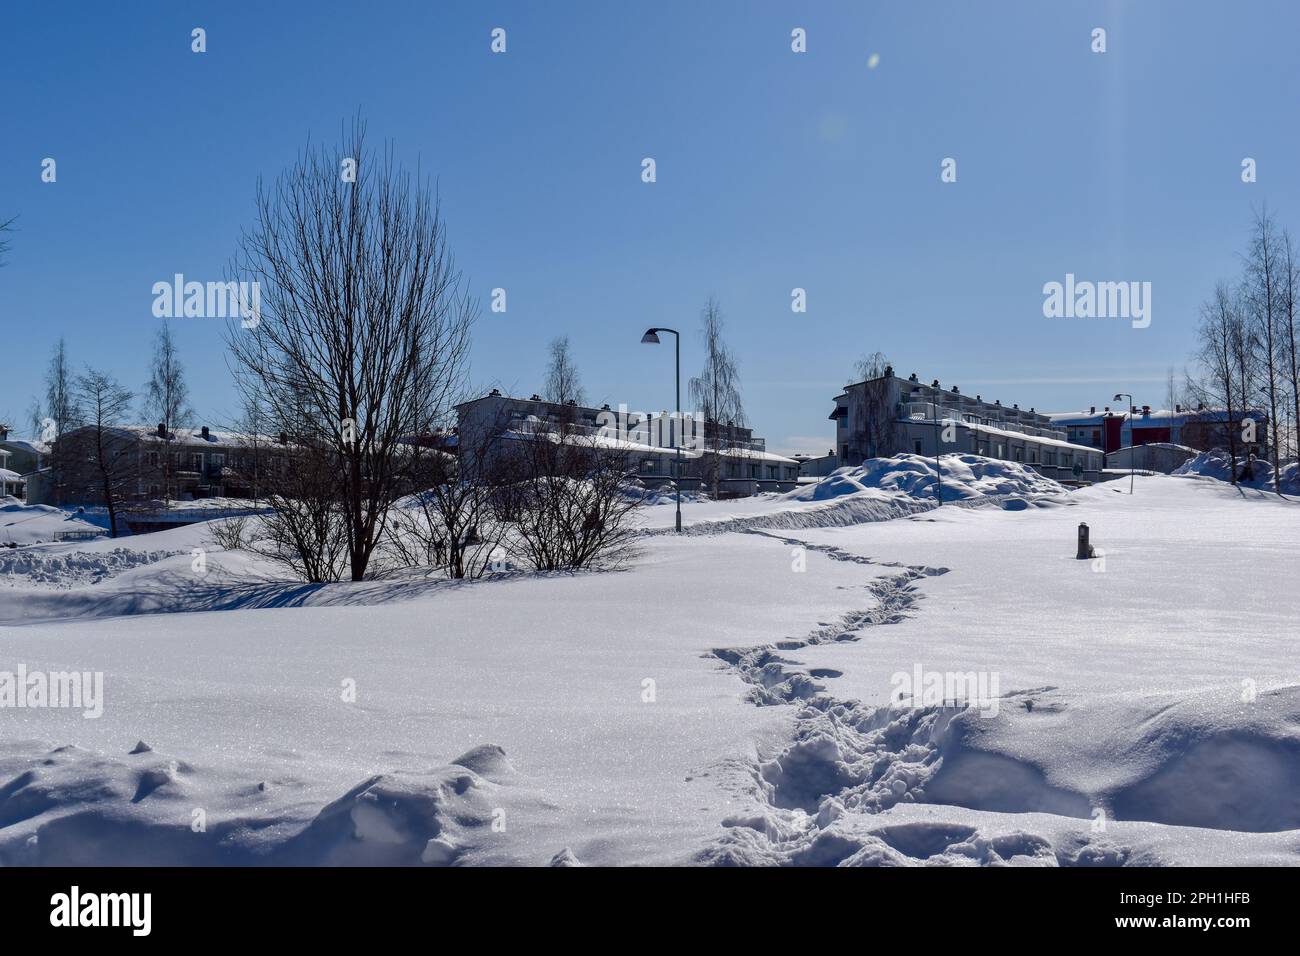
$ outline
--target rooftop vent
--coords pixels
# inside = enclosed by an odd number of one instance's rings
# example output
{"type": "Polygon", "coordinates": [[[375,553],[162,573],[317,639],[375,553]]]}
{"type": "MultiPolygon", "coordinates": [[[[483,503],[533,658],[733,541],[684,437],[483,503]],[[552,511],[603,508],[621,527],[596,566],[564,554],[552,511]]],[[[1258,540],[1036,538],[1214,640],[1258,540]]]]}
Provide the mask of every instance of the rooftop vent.
{"type": "Polygon", "coordinates": [[[538,402],[542,401],[542,400],[539,394],[533,393],[535,394],[531,395],[529,400],[534,402],[538,402]]]}
{"type": "Polygon", "coordinates": [[[951,389],[952,393],[959,393],[959,389],[957,385],[953,385],[951,389]]]}
{"type": "Polygon", "coordinates": [[[500,397],[502,393],[497,388],[493,388],[489,393],[489,397],[500,397]]]}
{"type": "Polygon", "coordinates": [[[914,371],[909,377],[909,381],[914,382],[918,382],[919,380],[917,375],[914,371]]]}
{"type": "Polygon", "coordinates": [[[931,387],[936,389],[940,387],[939,381],[937,378],[932,381],[931,387]]]}

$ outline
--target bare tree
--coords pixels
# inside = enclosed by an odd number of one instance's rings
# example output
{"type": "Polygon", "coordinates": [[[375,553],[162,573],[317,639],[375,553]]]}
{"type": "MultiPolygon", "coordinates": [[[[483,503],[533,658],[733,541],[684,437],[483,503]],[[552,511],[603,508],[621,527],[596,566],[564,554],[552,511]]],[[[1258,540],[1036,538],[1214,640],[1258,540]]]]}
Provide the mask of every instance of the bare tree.
{"type": "Polygon", "coordinates": [[[78,423],[81,416],[77,393],[64,339],[60,338],[55,347],[46,371],[45,380],[46,392],[44,409],[34,401],[31,414],[34,433],[41,440],[52,444],[51,462],[55,502],[63,503],[67,489],[67,477],[76,467],[77,461],[67,444],[60,444],[59,439],[78,423]]]}
{"type": "MultiPolygon", "coordinates": [[[[1233,416],[1244,409],[1238,395],[1238,370],[1234,347],[1241,337],[1244,323],[1237,299],[1227,285],[1219,282],[1212,299],[1202,305],[1200,325],[1197,332],[1199,345],[1196,357],[1200,375],[1188,381],[1189,394],[1212,411],[1222,407],[1227,413],[1224,435],[1231,464],[1233,484],[1237,482],[1236,463],[1238,454],[1237,433],[1233,416]]],[[[1183,436],[1185,441],[1201,448],[1212,440],[1217,432],[1193,415],[1183,436]]]]}
{"type": "Polygon", "coordinates": [[[1273,222],[1264,209],[1256,214],[1250,246],[1246,255],[1245,297],[1252,319],[1254,344],[1259,349],[1258,361],[1262,376],[1262,393],[1268,407],[1269,427],[1275,431],[1271,443],[1275,490],[1280,494],[1280,485],[1277,431],[1280,381],[1279,359],[1281,342],[1281,317],[1279,286],[1284,277],[1278,239],[1273,222]]]}
{"type": "Polygon", "coordinates": [[[890,360],[882,353],[877,351],[859,359],[854,366],[854,374],[859,383],[848,390],[850,405],[849,421],[853,424],[849,435],[849,463],[859,464],[865,459],[880,456],[891,447],[894,416],[890,403],[890,385],[885,372],[892,367],[890,360]]]}
{"type": "Polygon", "coordinates": [[[735,445],[736,429],[746,424],[746,416],[742,398],[740,377],[735,357],[723,338],[724,322],[720,306],[715,298],[710,297],[702,312],[702,336],[705,354],[705,363],[701,374],[690,379],[688,386],[689,401],[703,418],[703,447],[700,462],[703,480],[717,496],[722,475],[722,450],[735,445]]]}
{"type": "Polygon", "coordinates": [[[71,442],[64,452],[75,456],[89,468],[91,485],[107,509],[110,537],[117,537],[116,520],[124,499],[138,476],[137,453],[134,441],[123,434],[121,429],[134,396],[109,373],[88,367],[74,382],[76,404],[82,411],[81,427],[71,432],[59,442],[71,442]]]}
{"type": "Polygon", "coordinates": [[[506,550],[539,571],[615,565],[628,555],[634,531],[630,517],[640,501],[629,481],[633,466],[624,452],[600,446],[592,436],[578,435],[563,423],[517,438],[512,449],[497,461],[493,495],[497,517],[509,525],[503,538],[506,550]]]}
{"type": "Polygon", "coordinates": [[[266,475],[270,493],[266,499],[270,509],[259,517],[244,546],[248,550],[280,565],[304,581],[314,583],[339,581],[348,564],[345,503],[338,494],[339,476],[337,456],[333,448],[313,443],[299,443],[271,461],[266,475]]]}
{"type": "Polygon", "coordinates": [[[16,216],[7,220],[0,220],[0,267],[5,266],[5,257],[11,247],[11,241],[6,237],[13,232],[13,224],[16,220],[16,216]]]}
{"type": "Polygon", "coordinates": [[[159,469],[164,499],[171,501],[175,486],[175,462],[170,449],[175,430],[189,425],[193,420],[194,412],[189,404],[188,387],[169,324],[165,320],[156,335],[149,381],[146,386],[142,411],[147,421],[156,421],[162,428],[163,449],[159,458],[159,469]]]}
{"type": "Polygon", "coordinates": [[[544,397],[550,402],[565,405],[571,402],[581,406],[585,401],[585,393],[580,381],[580,376],[572,355],[568,336],[554,338],[549,345],[550,357],[544,385],[544,397]]]}
{"type": "Polygon", "coordinates": [[[363,580],[395,500],[409,491],[420,451],[408,439],[427,433],[449,416],[449,399],[460,384],[477,304],[463,291],[435,194],[396,163],[391,145],[378,157],[366,151],[364,123],[356,119],[339,148],[310,148],[269,188],[258,182],[256,223],[243,236],[231,270],[242,280],[258,282],[261,305],[258,322],[250,329],[233,323],[226,337],[240,377],[264,399],[272,418],[283,423],[299,444],[332,451],[351,579],[363,580]]]}
{"type": "MultiPolygon", "coordinates": [[[[1289,232],[1284,231],[1282,237],[1280,303],[1284,319],[1286,364],[1285,365],[1292,407],[1292,423],[1293,453],[1300,457],[1300,354],[1297,350],[1297,311],[1300,307],[1300,265],[1289,232]]],[[[1275,443],[1281,439],[1275,422],[1273,435],[1275,443]]]]}
{"type": "MultiPolygon", "coordinates": [[[[391,554],[401,566],[442,568],[450,579],[479,578],[500,557],[504,528],[495,508],[494,489],[485,467],[462,469],[450,454],[439,452],[427,457],[420,486],[424,489],[405,499],[394,509],[389,537],[391,554]]],[[[471,454],[480,454],[484,449],[475,449],[471,454]]]]}

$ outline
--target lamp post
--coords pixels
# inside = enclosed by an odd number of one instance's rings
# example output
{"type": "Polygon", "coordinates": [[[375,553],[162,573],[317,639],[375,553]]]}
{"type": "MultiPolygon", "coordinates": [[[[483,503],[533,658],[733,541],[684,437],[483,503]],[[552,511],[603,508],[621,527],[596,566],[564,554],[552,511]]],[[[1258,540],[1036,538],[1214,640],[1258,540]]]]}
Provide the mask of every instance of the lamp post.
{"type": "Polygon", "coordinates": [[[641,340],[642,344],[660,344],[658,333],[665,332],[673,334],[675,338],[676,410],[678,416],[677,431],[674,437],[674,444],[676,451],[676,473],[675,478],[676,500],[676,530],[679,534],[682,530],[681,505],[681,492],[680,483],[682,478],[681,445],[680,368],[680,336],[676,330],[662,327],[652,327],[646,331],[641,340]]]}
{"type": "Polygon", "coordinates": [[[1134,473],[1135,461],[1135,451],[1133,447],[1131,412],[1134,406],[1132,395],[1127,393],[1117,393],[1114,397],[1113,401],[1118,401],[1122,398],[1128,398],[1125,416],[1130,422],[1130,494],[1133,494],[1134,473]]]}

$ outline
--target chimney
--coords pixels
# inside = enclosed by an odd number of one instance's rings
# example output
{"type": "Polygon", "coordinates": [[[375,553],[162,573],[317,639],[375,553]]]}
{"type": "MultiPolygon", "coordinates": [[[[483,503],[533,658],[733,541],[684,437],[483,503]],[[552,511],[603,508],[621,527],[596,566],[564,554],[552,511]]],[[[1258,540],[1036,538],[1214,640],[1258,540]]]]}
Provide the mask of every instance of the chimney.
{"type": "Polygon", "coordinates": [[[976,399],[977,403],[982,401],[982,396],[978,394],[976,395],[976,399]]]}
{"type": "Polygon", "coordinates": [[[205,425],[201,427],[201,436],[204,441],[210,441],[210,435],[209,426],[205,425]]]}
{"type": "Polygon", "coordinates": [[[1149,405],[1142,405],[1142,413],[1144,417],[1149,417],[1151,411],[1149,405]]]}
{"type": "Polygon", "coordinates": [[[278,440],[280,445],[287,445],[287,433],[283,431],[279,432],[278,440]]]}
{"type": "Polygon", "coordinates": [[[1105,406],[1104,411],[1106,413],[1110,413],[1111,410],[1109,406],[1105,406]]]}
{"type": "Polygon", "coordinates": [[[1091,405],[1089,414],[1095,414],[1096,412],[1096,407],[1091,405]]]}
{"type": "Polygon", "coordinates": [[[884,377],[888,378],[892,378],[894,375],[894,371],[892,365],[886,365],[884,372],[884,377]]]}
{"type": "Polygon", "coordinates": [[[165,439],[167,438],[167,431],[165,423],[158,423],[156,431],[156,436],[165,439]]]}
{"type": "Polygon", "coordinates": [[[957,385],[953,385],[951,389],[952,393],[959,393],[959,389],[957,385]]]}
{"type": "Polygon", "coordinates": [[[1175,404],[1175,414],[1182,414],[1182,409],[1181,404],[1175,404]]]}

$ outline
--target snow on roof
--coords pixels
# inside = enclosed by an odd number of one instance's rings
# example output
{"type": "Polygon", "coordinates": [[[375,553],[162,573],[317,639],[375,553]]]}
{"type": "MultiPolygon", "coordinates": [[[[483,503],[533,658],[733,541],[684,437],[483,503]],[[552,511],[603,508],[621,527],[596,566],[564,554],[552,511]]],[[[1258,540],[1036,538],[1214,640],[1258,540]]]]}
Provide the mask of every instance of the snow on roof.
{"type": "Polygon", "coordinates": [[[8,438],[0,444],[6,445],[11,448],[23,450],[44,456],[50,454],[51,450],[49,444],[33,439],[8,438]]]}
{"type": "Polygon", "coordinates": [[[1086,452],[1099,455],[1103,453],[1101,449],[1080,445],[1057,439],[1029,435],[1019,432],[1001,429],[991,426],[979,424],[973,424],[953,419],[944,419],[945,423],[952,423],[960,427],[965,427],[983,433],[1044,445],[1066,449],[1073,451],[1086,452]]]}
{"type": "Polygon", "coordinates": [[[16,482],[24,480],[18,473],[8,469],[0,468],[0,481],[9,482],[16,482]]]}

